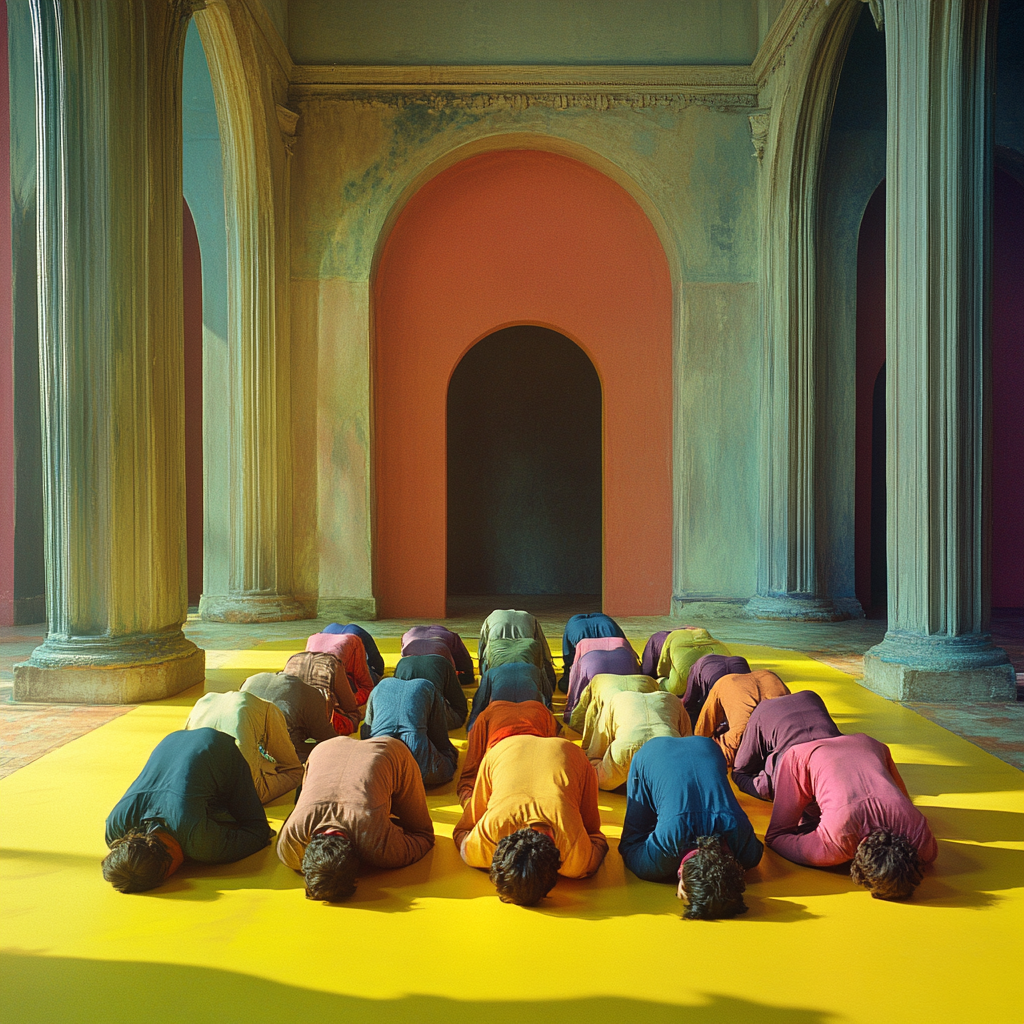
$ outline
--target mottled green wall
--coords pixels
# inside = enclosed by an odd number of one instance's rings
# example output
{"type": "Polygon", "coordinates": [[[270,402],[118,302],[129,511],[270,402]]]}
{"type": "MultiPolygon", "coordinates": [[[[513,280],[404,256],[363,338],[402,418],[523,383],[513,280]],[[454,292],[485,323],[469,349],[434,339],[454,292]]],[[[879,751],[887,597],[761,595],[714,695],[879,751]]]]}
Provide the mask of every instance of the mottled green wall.
{"type": "Polygon", "coordinates": [[[36,187],[35,92],[31,19],[28,4],[11,4],[8,10],[8,29],[11,129],[11,215],[15,474],[15,531],[13,591],[15,624],[45,622],[45,584],[40,404],[36,253],[36,187]]]}
{"type": "MultiPolygon", "coordinates": [[[[389,0],[383,7],[379,0],[291,0],[287,13],[289,48],[296,63],[421,65],[430,64],[750,64],[759,44],[759,22],[763,20],[758,0],[489,0],[389,0]]],[[[280,5],[264,1],[268,10],[280,5]]],[[[778,6],[779,0],[768,0],[768,6],[778,6]]]]}
{"type": "Polygon", "coordinates": [[[228,591],[230,532],[228,483],[229,477],[229,413],[226,400],[229,389],[225,210],[221,143],[212,83],[198,30],[192,22],[186,38],[183,74],[183,191],[196,226],[202,259],[203,293],[204,437],[204,592],[220,594],[228,591]]]}
{"type": "Polygon", "coordinates": [[[319,534],[315,545],[297,544],[297,590],[318,592],[323,600],[368,597],[372,593],[371,394],[371,328],[370,285],[374,256],[395,207],[432,173],[481,148],[522,147],[548,148],[593,164],[633,192],[660,232],[673,271],[678,317],[675,353],[676,593],[743,598],[755,590],[754,535],[757,505],[756,441],[759,376],[757,174],[746,108],[725,109],[675,100],[647,105],[646,98],[571,98],[564,108],[557,99],[478,95],[340,97],[293,97],[301,119],[292,172],[292,340],[294,373],[310,378],[302,408],[295,408],[296,473],[317,476],[319,534]]]}

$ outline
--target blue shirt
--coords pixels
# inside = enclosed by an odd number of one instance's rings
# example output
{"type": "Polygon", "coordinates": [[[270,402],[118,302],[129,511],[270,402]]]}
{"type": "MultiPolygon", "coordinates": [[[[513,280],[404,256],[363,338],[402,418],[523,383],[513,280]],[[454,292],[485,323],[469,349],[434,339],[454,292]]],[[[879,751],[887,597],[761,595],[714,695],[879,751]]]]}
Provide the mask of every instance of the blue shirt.
{"type": "Polygon", "coordinates": [[[207,727],[170,733],[154,749],[142,771],[107,818],[105,836],[108,846],[132,829],[143,829],[157,820],[177,839],[186,858],[202,863],[225,863],[239,860],[263,849],[271,840],[271,830],[253,782],[251,771],[232,736],[207,727]]]}
{"type": "Polygon", "coordinates": [[[552,704],[552,685],[545,673],[536,665],[519,662],[510,662],[484,672],[474,698],[467,728],[471,728],[479,714],[493,701],[506,701],[517,703],[528,701],[542,701],[550,711],[552,704]]]}
{"type": "Polygon", "coordinates": [[[724,839],[743,869],[753,868],[761,859],[764,845],[757,839],[747,815],[739,805],[728,782],[725,758],[717,744],[708,737],[655,737],[645,743],[632,759],[627,784],[627,806],[619,848],[626,866],[640,878],[653,881],[675,881],[683,854],[696,846],[697,837],[717,835],[724,839]]]}

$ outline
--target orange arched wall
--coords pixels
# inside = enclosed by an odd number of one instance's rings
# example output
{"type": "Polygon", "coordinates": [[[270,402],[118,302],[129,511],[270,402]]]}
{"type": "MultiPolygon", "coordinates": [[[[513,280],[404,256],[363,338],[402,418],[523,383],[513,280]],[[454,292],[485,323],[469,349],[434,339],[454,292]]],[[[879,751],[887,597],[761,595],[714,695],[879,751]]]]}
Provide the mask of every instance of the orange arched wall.
{"type": "Polygon", "coordinates": [[[535,150],[504,150],[473,156],[438,174],[419,189],[398,216],[380,255],[375,279],[374,448],[375,479],[374,588],[381,617],[442,617],[446,610],[446,399],[449,380],[460,359],[476,341],[502,327],[527,323],[553,328],[580,344],[594,363],[603,387],[603,607],[611,615],[668,614],[672,576],[672,291],[669,267],[659,237],[639,205],[622,187],[588,165],[563,156],[535,150]]]}

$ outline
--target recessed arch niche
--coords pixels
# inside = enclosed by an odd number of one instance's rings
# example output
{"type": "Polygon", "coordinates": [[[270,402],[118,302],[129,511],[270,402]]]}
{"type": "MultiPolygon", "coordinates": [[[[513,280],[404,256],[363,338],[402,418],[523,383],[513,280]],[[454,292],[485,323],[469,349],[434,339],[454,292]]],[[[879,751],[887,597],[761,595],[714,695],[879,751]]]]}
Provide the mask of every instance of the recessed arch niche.
{"type": "Polygon", "coordinates": [[[445,615],[447,555],[446,407],[449,379],[463,356],[477,341],[505,327],[528,323],[550,328],[576,342],[594,364],[603,389],[603,608],[610,614],[667,614],[672,596],[672,283],[666,255],[655,230],[636,200],[620,185],[582,161],[535,149],[495,150],[467,158],[428,180],[406,203],[383,244],[374,281],[374,588],[381,617],[445,615]]]}

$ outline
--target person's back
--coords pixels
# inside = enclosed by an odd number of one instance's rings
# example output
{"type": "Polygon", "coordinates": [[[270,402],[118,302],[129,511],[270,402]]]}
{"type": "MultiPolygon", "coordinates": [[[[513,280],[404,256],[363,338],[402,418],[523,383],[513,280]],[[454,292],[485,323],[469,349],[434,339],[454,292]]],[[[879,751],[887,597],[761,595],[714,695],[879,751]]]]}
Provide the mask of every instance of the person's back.
{"type": "Polygon", "coordinates": [[[322,692],[331,710],[332,724],[338,734],[347,735],[354,731],[362,717],[356,695],[351,686],[344,668],[335,656],[329,653],[304,651],[291,656],[285,664],[284,673],[299,679],[306,684],[322,692]]]}
{"type": "Polygon", "coordinates": [[[681,699],[694,726],[713,686],[725,674],[748,674],[751,670],[746,659],[740,656],[726,655],[713,653],[701,656],[691,666],[687,675],[686,687],[681,699]]]}
{"type": "Polygon", "coordinates": [[[359,864],[388,869],[399,868],[420,860],[434,844],[434,835],[418,765],[403,741],[384,736],[365,740],[342,737],[319,744],[309,758],[303,789],[280,835],[276,852],[283,863],[306,874],[307,898],[335,900],[348,898],[354,890],[354,877],[359,864]]]}
{"type": "Polygon", "coordinates": [[[310,636],[306,643],[306,652],[328,653],[334,655],[345,672],[356,699],[356,703],[361,706],[365,704],[375,684],[373,676],[371,676],[364,646],[361,637],[353,633],[318,633],[310,636]]]}
{"type": "Polygon", "coordinates": [[[300,762],[305,762],[311,749],[307,740],[322,741],[338,735],[332,723],[332,707],[321,690],[305,683],[299,678],[282,673],[265,673],[252,675],[242,684],[241,691],[271,702],[280,709],[284,717],[293,746],[300,762]]]}
{"type": "Polygon", "coordinates": [[[523,701],[541,701],[550,709],[552,702],[551,684],[544,672],[534,664],[519,662],[510,662],[487,670],[482,674],[479,687],[473,697],[467,728],[471,731],[479,715],[494,701],[518,702],[523,701]]]}
{"type": "Polygon", "coordinates": [[[540,642],[533,639],[522,638],[518,639],[502,638],[495,638],[490,641],[488,647],[487,664],[488,670],[507,664],[517,662],[531,664],[544,671],[545,662],[540,642]]]}
{"type": "Polygon", "coordinates": [[[627,867],[641,878],[654,881],[675,881],[682,855],[695,847],[698,837],[721,836],[740,865],[746,870],[758,864],[764,849],[729,785],[724,757],[716,744],[709,738],[690,736],[681,738],[657,737],[644,744],[632,759],[627,784],[627,806],[619,849],[627,867]]]}
{"type": "Polygon", "coordinates": [[[665,640],[672,631],[664,630],[653,633],[645,645],[641,660],[641,674],[655,677],[661,653],[665,640]]]}
{"type": "Polygon", "coordinates": [[[302,767],[290,737],[283,713],[273,704],[250,693],[231,691],[223,693],[208,692],[196,702],[185,724],[185,729],[213,728],[232,736],[250,768],[254,784],[262,802],[267,803],[300,785],[302,777],[302,767]]]}
{"type": "Polygon", "coordinates": [[[461,686],[474,686],[475,678],[473,660],[462,638],[458,633],[438,624],[411,627],[403,636],[401,644],[402,656],[426,652],[418,648],[414,650],[407,650],[407,645],[420,640],[433,640],[442,642],[449,652],[461,686]]]}
{"type": "Polygon", "coordinates": [[[595,723],[602,711],[604,701],[608,700],[616,693],[625,691],[636,692],[654,692],[658,690],[657,682],[649,676],[641,674],[622,675],[611,673],[598,673],[583,690],[578,701],[570,714],[569,727],[583,736],[582,744],[584,749],[589,745],[595,723]]]}
{"type": "Polygon", "coordinates": [[[589,685],[592,679],[601,674],[636,675],[640,671],[635,652],[629,645],[609,650],[592,650],[581,656],[573,666],[573,683],[567,695],[564,720],[568,724],[572,719],[572,713],[579,702],[582,694],[589,685]]]}
{"type": "Polygon", "coordinates": [[[517,702],[494,700],[482,711],[469,735],[466,756],[457,787],[458,794],[463,807],[467,803],[472,793],[480,763],[487,751],[497,743],[515,735],[531,735],[543,737],[555,737],[558,732],[558,726],[550,710],[542,703],[536,700],[517,702]]]}
{"type": "Polygon", "coordinates": [[[829,714],[821,697],[813,690],[805,690],[760,702],[751,714],[737,751],[732,770],[732,780],[743,793],[765,800],[772,800],[774,796],[774,776],[777,763],[790,747],[813,740],[842,735],[840,730],[829,714]]]}
{"type": "Polygon", "coordinates": [[[673,630],[665,640],[663,646],[657,669],[658,677],[666,681],[662,683],[662,688],[681,697],[685,694],[688,676],[691,667],[699,658],[707,654],[715,654],[730,655],[728,648],[713,638],[706,629],[690,627],[673,630]]]}
{"type": "Polygon", "coordinates": [[[554,668],[547,639],[536,617],[529,612],[511,609],[491,611],[481,626],[478,656],[481,674],[487,669],[487,647],[492,639],[536,639],[540,644],[545,663],[544,668],[545,675],[549,677],[553,689],[555,683],[554,668]]]}
{"type": "Polygon", "coordinates": [[[428,679],[437,687],[445,703],[447,727],[452,730],[460,727],[466,720],[468,709],[468,703],[459,681],[456,671],[450,660],[438,655],[406,655],[399,660],[394,673],[394,678],[405,680],[414,679],[428,679]]]}
{"type": "Polygon", "coordinates": [[[586,753],[597,773],[599,788],[606,790],[615,789],[627,781],[631,759],[645,743],[658,736],[677,737],[690,734],[690,724],[678,696],[660,691],[644,692],[624,690],[611,696],[603,705],[601,714],[597,718],[586,753]]]}
{"type": "Polygon", "coordinates": [[[504,837],[539,824],[549,828],[561,859],[558,873],[571,878],[587,877],[597,870],[607,851],[607,842],[600,828],[596,776],[580,747],[565,739],[520,735],[506,738],[487,751],[481,763],[473,792],[454,831],[454,839],[467,865],[484,868],[491,867],[496,847],[504,837]]]}
{"type": "Polygon", "coordinates": [[[813,740],[791,746],[777,763],[775,778],[775,799],[765,841],[769,847],[796,863],[822,867],[842,864],[854,858],[862,840],[879,830],[906,837],[924,864],[934,860],[938,848],[924,816],[912,803],[886,745],[864,734],[851,734],[813,740]]]}
{"type": "Polygon", "coordinates": [[[385,664],[374,637],[367,630],[355,623],[340,625],[336,623],[332,623],[322,629],[324,634],[350,634],[358,636],[362,642],[368,666],[375,682],[384,676],[385,664]]]}
{"type": "Polygon", "coordinates": [[[775,673],[768,670],[757,670],[749,673],[724,675],[714,684],[693,731],[695,735],[710,737],[721,747],[727,763],[731,767],[751,713],[760,702],[789,694],[789,689],[775,673]]]}
{"type": "Polygon", "coordinates": [[[202,863],[228,863],[248,856],[267,846],[272,834],[252,780],[251,771],[231,735],[208,727],[169,733],[154,749],[143,769],[106,819],[105,838],[113,853],[104,861],[104,874],[121,892],[142,891],[159,884],[177,865],[166,859],[163,869],[147,880],[132,877],[131,864],[119,865],[117,847],[132,844],[133,837],[154,831],[166,831],[177,842],[182,857],[202,863]]]}
{"type": "Polygon", "coordinates": [[[618,637],[625,638],[625,634],[615,620],[602,613],[581,613],[571,617],[567,622],[562,639],[563,661],[563,674],[558,687],[565,693],[568,689],[570,673],[575,657],[576,646],[583,638],[618,637]]]}
{"type": "Polygon", "coordinates": [[[444,784],[452,779],[459,755],[448,738],[444,700],[434,683],[426,679],[405,680],[386,676],[374,689],[368,702],[362,733],[364,739],[387,735],[401,740],[410,750],[419,765],[424,784],[430,786],[444,784]]]}

